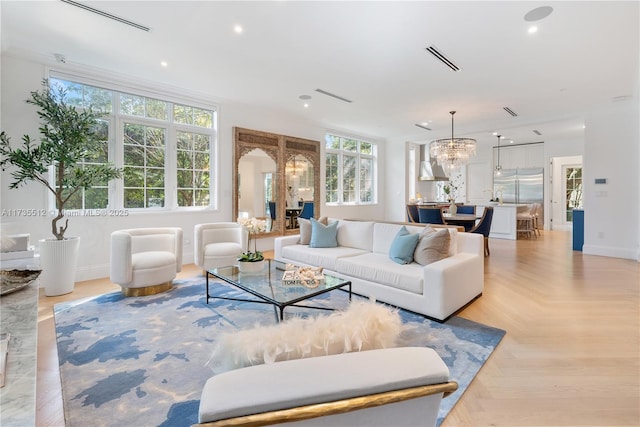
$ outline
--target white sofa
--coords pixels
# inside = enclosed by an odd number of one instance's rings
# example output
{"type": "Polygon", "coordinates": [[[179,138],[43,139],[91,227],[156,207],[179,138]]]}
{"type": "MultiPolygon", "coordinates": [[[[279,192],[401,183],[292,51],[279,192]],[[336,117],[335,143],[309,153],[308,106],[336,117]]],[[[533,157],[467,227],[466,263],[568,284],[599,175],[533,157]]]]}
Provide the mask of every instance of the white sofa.
{"type": "Polygon", "coordinates": [[[347,353],[291,360],[242,368],[222,373],[209,379],[201,393],[198,427],[277,425],[296,426],[435,426],[442,396],[457,390],[457,384],[449,380],[449,369],[433,349],[422,347],[400,347],[347,353]]]}
{"type": "MultiPolygon", "coordinates": [[[[450,227],[451,237],[450,256],[425,266],[415,263],[401,265],[394,262],[388,256],[390,245],[403,224],[367,221],[338,220],[337,235],[338,248],[312,248],[307,245],[298,244],[299,234],[276,238],[274,244],[275,260],[298,265],[323,266],[325,273],[350,280],[353,292],[409,310],[439,321],[443,321],[483,293],[484,280],[483,235],[461,232],[450,227]]],[[[405,225],[410,233],[421,233],[423,225],[405,225]]]]}

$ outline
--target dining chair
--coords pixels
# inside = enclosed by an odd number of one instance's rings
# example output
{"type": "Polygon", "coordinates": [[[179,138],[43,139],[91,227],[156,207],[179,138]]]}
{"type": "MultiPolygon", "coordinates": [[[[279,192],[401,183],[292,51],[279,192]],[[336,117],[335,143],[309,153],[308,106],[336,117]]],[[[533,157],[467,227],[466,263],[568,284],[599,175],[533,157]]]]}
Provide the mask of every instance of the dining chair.
{"type": "Polygon", "coordinates": [[[489,235],[490,233],[493,214],[493,207],[485,207],[483,214],[480,220],[477,225],[468,232],[473,233],[482,234],[484,237],[484,250],[485,256],[490,255],[489,244],[489,235]]]}
{"type": "Polygon", "coordinates": [[[542,207],[543,206],[539,203],[533,203],[533,205],[531,213],[533,220],[533,224],[534,232],[539,236],[541,235],[540,228],[540,218],[542,207]]]}
{"type": "Polygon", "coordinates": [[[298,214],[298,218],[311,219],[309,218],[313,217],[314,211],[314,202],[308,201],[304,201],[299,216],[298,214]]]}
{"type": "Polygon", "coordinates": [[[270,229],[273,230],[274,224],[275,226],[276,214],[276,202],[274,201],[269,201],[268,203],[270,216],[271,220],[271,224],[270,229]]]}
{"type": "Polygon", "coordinates": [[[474,205],[458,205],[457,208],[457,213],[460,214],[475,214],[476,212],[476,206],[474,205]]]}
{"type": "Polygon", "coordinates": [[[445,224],[445,222],[442,213],[442,208],[438,207],[418,206],[419,218],[419,222],[422,223],[441,224],[445,224]]]}
{"type": "Polygon", "coordinates": [[[407,204],[406,206],[408,222],[418,223],[420,222],[419,217],[418,206],[414,204],[407,204]]]}
{"type": "Polygon", "coordinates": [[[533,237],[538,238],[534,228],[534,205],[530,204],[523,208],[519,207],[516,214],[517,230],[517,234],[524,234],[529,238],[533,237]]]}

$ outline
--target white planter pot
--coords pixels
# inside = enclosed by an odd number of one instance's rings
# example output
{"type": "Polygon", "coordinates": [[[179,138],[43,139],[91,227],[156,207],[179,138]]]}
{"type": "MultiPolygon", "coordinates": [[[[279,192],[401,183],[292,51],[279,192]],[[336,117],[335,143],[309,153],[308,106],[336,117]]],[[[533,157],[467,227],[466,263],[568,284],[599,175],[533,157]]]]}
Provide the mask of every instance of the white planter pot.
{"type": "Polygon", "coordinates": [[[71,237],[63,240],[51,239],[45,239],[39,240],[40,248],[40,263],[42,271],[40,278],[41,284],[45,287],[45,296],[54,296],[66,294],[72,292],[74,287],[77,263],[80,239],[79,237],[71,237]]]}
{"type": "Polygon", "coordinates": [[[246,274],[255,274],[260,273],[265,270],[266,263],[263,259],[262,261],[252,262],[246,262],[238,261],[238,267],[241,273],[246,274]]]}

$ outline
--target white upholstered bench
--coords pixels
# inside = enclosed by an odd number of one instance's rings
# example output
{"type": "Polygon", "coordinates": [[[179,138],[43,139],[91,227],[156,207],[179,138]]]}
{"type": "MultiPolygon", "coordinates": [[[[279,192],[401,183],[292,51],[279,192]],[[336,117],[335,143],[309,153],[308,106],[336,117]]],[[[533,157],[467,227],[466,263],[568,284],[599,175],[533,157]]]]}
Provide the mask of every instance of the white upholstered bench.
{"type": "Polygon", "coordinates": [[[390,426],[435,426],[440,402],[443,396],[457,389],[457,383],[449,381],[449,369],[433,349],[421,347],[400,347],[306,358],[247,367],[222,373],[209,379],[202,393],[199,410],[199,427],[271,425],[285,423],[289,426],[307,425],[390,426]]]}

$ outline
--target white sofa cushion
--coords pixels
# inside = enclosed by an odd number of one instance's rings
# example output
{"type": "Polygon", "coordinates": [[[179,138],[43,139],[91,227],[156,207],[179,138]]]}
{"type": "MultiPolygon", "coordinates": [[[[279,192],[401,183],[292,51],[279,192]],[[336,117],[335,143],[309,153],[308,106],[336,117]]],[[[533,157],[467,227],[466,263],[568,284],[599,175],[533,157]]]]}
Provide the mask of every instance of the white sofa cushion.
{"type": "Polygon", "coordinates": [[[204,258],[210,257],[229,256],[237,256],[241,254],[243,249],[241,243],[229,242],[221,242],[219,243],[211,243],[205,246],[204,251],[204,258]]]}
{"type": "Polygon", "coordinates": [[[352,248],[361,249],[365,251],[371,252],[373,245],[373,236],[374,222],[362,221],[356,221],[340,220],[338,225],[337,234],[337,241],[339,246],[344,246],[352,248]]]}
{"type": "Polygon", "coordinates": [[[176,257],[173,252],[163,251],[149,251],[132,254],[132,260],[131,265],[134,270],[141,270],[152,269],[165,266],[171,266],[175,267],[176,263],[176,257]]]}
{"type": "Polygon", "coordinates": [[[307,245],[298,245],[282,246],[282,255],[285,259],[306,265],[321,267],[335,271],[336,262],[338,258],[354,256],[367,253],[366,251],[349,247],[323,248],[311,248],[307,245]]]}
{"type": "Polygon", "coordinates": [[[417,294],[422,294],[423,290],[423,267],[415,263],[401,265],[394,262],[385,254],[375,253],[363,253],[365,254],[349,257],[341,258],[336,261],[335,271],[339,271],[343,275],[357,278],[390,286],[417,294]]]}
{"type": "MultiPolygon", "coordinates": [[[[381,222],[381,223],[374,223],[372,252],[375,252],[384,254],[388,254],[392,242],[399,230],[404,226],[410,234],[420,234],[423,230],[425,226],[415,226],[381,222]]],[[[448,229],[458,233],[453,227],[448,229]]]]}

